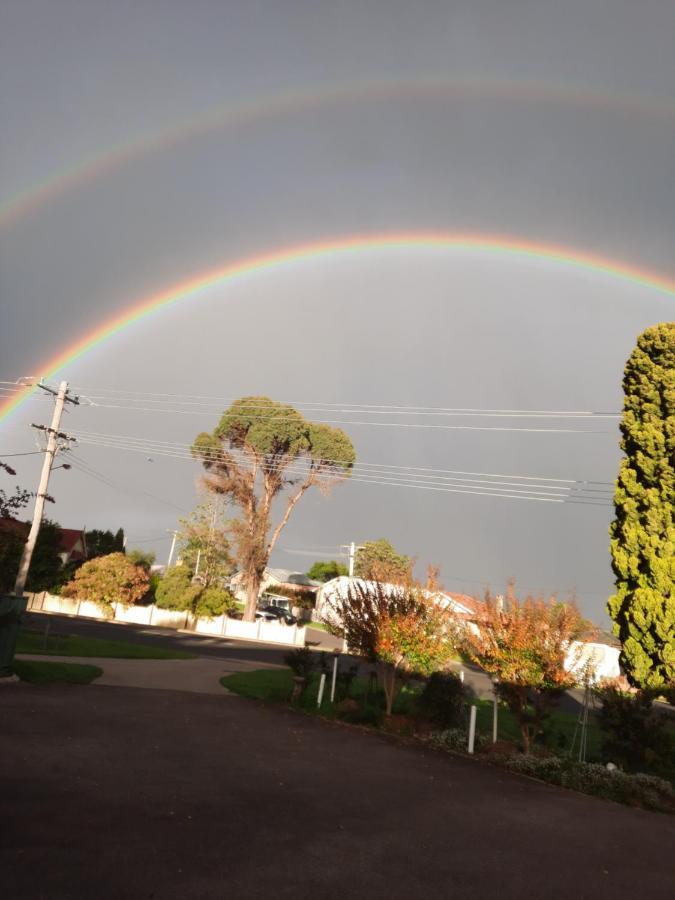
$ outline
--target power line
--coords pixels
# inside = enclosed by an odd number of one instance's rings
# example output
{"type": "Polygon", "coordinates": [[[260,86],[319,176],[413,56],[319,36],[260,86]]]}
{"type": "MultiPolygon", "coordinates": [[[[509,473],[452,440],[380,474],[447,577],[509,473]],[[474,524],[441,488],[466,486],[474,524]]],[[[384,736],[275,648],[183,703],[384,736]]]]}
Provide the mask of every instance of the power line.
{"type": "MultiPolygon", "coordinates": [[[[410,412],[467,413],[480,413],[527,415],[539,415],[587,417],[601,416],[618,418],[620,413],[590,410],[529,410],[506,408],[443,407],[388,404],[365,404],[348,401],[319,401],[281,400],[276,402],[282,405],[318,408],[330,408],[334,410],[338,407],[348,407],[350,411],[365,409],[374,410],[398,410],[410,412]]],[[[83,392],[93,392],[117,394],[126,397],[133,395],[141,398],[137,402],[143,402],[143,398],[155,397],[168,399],[145,402],[167,402],[171,400],[180,400],[186,404],[201,401],[224,403],[232,403],[235,398],[210,395],[194,395],[106,388],[78,388],[83,392]]],[[[267,408],[269,407],[246,404],[244,409],[267,408]]]]}
{"type": "MultiPolygon", "coordinates": [[[[509,475],[502,473],[487,473],[408,466],[393,466],[388,464],[363,462],[354,464],[353,470],[365,474],[377,474],[391,477],[400,474],[421,479],[438,479],[450,481],[471,481],[489,479],[509,479],[507,483],[515,487],[519,485],[513,480],[535,482],[526,486],[536,488],[538,484],[542,487],[560,490],[567,489],[580,489],[596,493],[609,493],[604,489],[613,487],[609,482],[587,481],[528,475],[509,475]]],[[[172,453],[192,459],[191,446],[183,443],[94,432],[77,431],[81,441],[100,442],[104,445],[132,447],[158,453],[172,453]]],[[[216,453],[210,455],[214,462],[225,461],[229,457],[247,458],[243,452],[233,449],[227,455],[216,453]]],[[[324,463],[339,465],[339,460],[323,460],[324,463]]]]}
{"type": "MultiPolygon", "coordinates": [[[[513,487],[494,486],[491,482],[461,486],[435,483],[425,484],[401,477],[389,476],[373,473],[351,475],[349,480],[367,483],[401,487],[413,487],[419,489],[455,493],[463,493],[486,496],[500,496],[512,499],[535,500],[550,502],[609,506],[599,499],[567,494],[563,496],[552,496],[544,489],[530,489],[523,491],[513,487]]],[[[80,441],[94,445],[147,453],[148,449],[147,445],[128,445],[88,439],[81,435],[80,441]]],[[[152,452],[174,458],[195,461],[192,456],[184,453],[157,448],[152,452]]],[[[306,466],[289,465],[282,468],[290,474],[307,477],[311,470],[306,466]]],[[[329,481],[341,473],[336,471],[316,474],[318,480],[329,481]]]]}
{"type": "Polygon", "coordinates": [[[76,456],[70,450],[69,459],[71,463],[77,470],[114,489],[136,496],[140,493],[159,503],[170,507],[180,512],[186,513],[187,510],[171,502],[157,496],[143,489],[137,488],[133,488],[120,484],[92,467],[84,460],[76,456]]]}

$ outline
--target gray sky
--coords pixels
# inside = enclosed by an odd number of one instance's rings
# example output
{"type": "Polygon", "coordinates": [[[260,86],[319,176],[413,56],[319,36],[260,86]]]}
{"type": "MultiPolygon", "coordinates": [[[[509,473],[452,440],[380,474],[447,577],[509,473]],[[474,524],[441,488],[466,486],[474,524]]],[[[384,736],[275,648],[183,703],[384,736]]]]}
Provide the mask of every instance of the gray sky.
{"type": "MultiPolygon", "coordinates": [[[[439,229],[508,235],[602,254],[674,277],[675,138],[675,7],[670,2],[427,2],[137,2],[5,0],[0,25],[0,205],[113,149],[164,131],[186,135],[68,186],[0,225],[1,380],[40,373],[40,365],[81,334],[153,291],[250,254],[349,234],[439,229]],[[255,103],[267,113],[189,136],[189,125],[203,115],[255,103]],[[316,96],[310,105],[287,102],[297,92],[316,96]],[[448,83],[447,92],[421,90],[427,82],[448,83]],[[402,85],[378,95],[373,84],[402,85]]],[[[620,279],[546,262],[481,253],[410,247],[306,262],[246,278],[149,318],[93,351],[61,373],[86,394],[101,388],[229,398],[260,392],[284,400],[451,407],[619,410],[621,369],[638,333],[651,323],[674,318],[674,297],[620,279]]],[[[421,561],[440,563],[447,588],[475,592],[513,576],[524,589],[565,591],[576,586],[584,610],[600,620],[611,583],[607,546],[608,508],[510,500],[379,485],[356,480],[325,497],[306,497],[283,537],[274,563],[303,569],[341,543],[385,536],[421,561]]],[[[611,482],[618,464],[616,423],[597,419],[580,434],[465,431],[348,424],[361,462],[611,482]]],[[[131,544],[169,553],[165,533],[194,502],[197,468],[185,460],[82,444],[75,455],[104,476],[129,488],[123,493],[78,470],[54,473],[55,516],[65,526],[125,527],[131,544]]],[[[203,407],[164,404],[172,413],[81,406],[67,415],[65,428],[184,443],[217,422],[220,399],[203,407]]],[[[47,420],[50,403],[34,400],[0,426],[0,451],[32,449],[31,421],[47,420]]],[[[352,421],[554,427],[553,420],[434,419],[345,414],[352,421]]],[[[15,458],[22,483],[34,483],[39,457],[15,458]]]]}

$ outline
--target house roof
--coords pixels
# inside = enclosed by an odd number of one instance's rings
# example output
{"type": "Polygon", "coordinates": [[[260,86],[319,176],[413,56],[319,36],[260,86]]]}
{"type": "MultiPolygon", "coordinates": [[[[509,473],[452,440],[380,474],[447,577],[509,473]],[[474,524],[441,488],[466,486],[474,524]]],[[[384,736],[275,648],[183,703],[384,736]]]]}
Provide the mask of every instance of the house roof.
{"type": "MultiPolygon", "coordinates": [[[[86,542],[84,530],[76,529],[61,528],[60,539],[60,551],[68,554],[69,560],[78,561],[86,560],[86,542]],[[80,539],[82,543],[83,550],[74,550],[74,548],[80,539]]],[[[17,534],[27,535],[30,528],[30,524],[10,517],[2,517],[0,520],[0,529],[7,531],[12,531],[17,534]]]]}
{"type": "Polygon", "coordinates": [[[78,561],[87,559],[85,534],[83,530],[71,529],[62,528],[60,546],[62,551],[69,554],[69,560],[78,561]],[[82,550],[74,550],[79,540],[82,544],[82,550]]]}

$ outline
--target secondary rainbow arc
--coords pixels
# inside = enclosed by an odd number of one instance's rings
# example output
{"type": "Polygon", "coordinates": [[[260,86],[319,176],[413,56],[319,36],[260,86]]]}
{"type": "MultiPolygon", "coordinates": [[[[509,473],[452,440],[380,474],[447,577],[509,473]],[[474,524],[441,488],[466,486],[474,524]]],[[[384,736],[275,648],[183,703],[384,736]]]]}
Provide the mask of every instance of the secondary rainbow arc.
{"type": "MultiPolygon", "coordinates": [[[[212,286],[225,284],[243,276],[305,261],[389,249],[408,249],[418,247],[472,251],[527,260],[532,259],[592,272],[601,273],[645,287],[675,299],[675,279],[632,264],[558,245],[535,242],[502,235],[444,232],[399,232],[388,234],[357,235],[296,245],[230,262],[221,267],[209,270],[139,299],[120,313],[107,320],[93,330],[81,336],[40,365],[38,370],[43,377],[51,378],[60,373],[68,366],[118,333],[157,311],[198,296],[212,286]]],[[[0,403],[0,423],[21,406],[38,387],[29,387],[0,403]]]]}

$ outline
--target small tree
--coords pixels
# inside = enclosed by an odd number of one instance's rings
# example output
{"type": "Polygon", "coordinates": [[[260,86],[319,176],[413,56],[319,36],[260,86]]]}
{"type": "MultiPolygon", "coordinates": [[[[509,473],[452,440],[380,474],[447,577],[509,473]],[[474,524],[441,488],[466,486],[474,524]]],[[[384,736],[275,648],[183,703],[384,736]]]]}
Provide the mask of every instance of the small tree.
{"type": "Polygon", "coordinates": [[[124,530],[121,528],[114,533],[110,530],[105,530],[93,529],[85,533],[88,558],[91,559],[101,556],[124,552],[124,530]]]}
{"type": "Polygon", "coordinates": [[[381,679],[386,701],[386,715],[391,716],[394,701],[401,684],[400,674],[428,676],[444,667],[453,656],[454,648],[449,635],[448,614],[432,601],[419,594],[416,609],[405,614],[385,615],[380,624],[375,647],[378,661],[381,665],[381,679]]]}
{"type": "Polygon", "coordinates": [[[386,538],[364,543],[356,552],[355,561],[355,575],[363,579],[395,584],[408,583],[412,580],[412,573],[413,561],[410,557],[398,553],[390,542],[386,538]]]}
{"type": "Polygon", "coordinates": [[[342,430],[306,421],[296,409],[263,397],[247,397],[234,402],[224,414],[214,432],[198,434],[192,448],[193,455],[201,460],[206,471],[205,486],[211,491],[224,497],[240,509],[241,518],[230,523],[238,566],[242,573],[247,596],[244,619],[253,622],[263,574],[271,553],[294,508],[308,489],[315,485],[326,491],[349,475],[355,460],[355,452],[350,439],[342,430]],[[272,532],[272,505],[288,489],[284,510],[272,532]]]}
{"type": "Polygon", "coordinates": [[[147,571],[149,572],[156,559],[156,554],[151,551],[147,551],[140,549],[132,549],[126,554],[129,561],[136,565],[139,565],[147,571]]]}
{"type": "Polygon", "coordinates": [[[200,577],[204,585],[208,586],[229,576],[233,570],[232,549],[226,533],[230,523],[223,517],[223,503],[215,498],[213,502],[200,504],[187,518],[180,520],[180,528],[179,542],[180,554],[184,567],[195,573],[198,567],[200,577]]]}
{"type": "Polygon", "coordinates": [[[155,598],[157,606],[161,608],[180,611],[192,611],[201,591],[201,585],[193,584],[190,570],[183,566],[174,566],[163,575],[155,590],[155,598]]]}
{"type": "Polygon", "coordinates": [[[675,322],[650,327],[638,338],[637,345],[626,364],[623,383],[625,397],[621,429],[624,454],[615,491],[615,519],[610,528],[612,564],[616,579],[616,594],[609,600],[608,611],[614,622],[614,631],[622,644],[621,663],[631,684],[639,688],[662,689],[675,682],[675,322]]]}
{"type": "Polygon", "coordinates": [[[589,628],[574,604],[563,603],[552,597],[549,601],[527,597],[522,603],[510,592],[505,602],[486,595],[484,610],[470,627],[464,628],[464,646],[467,653],[477,664],[496,679],[496,691],[516,718],[520,727],[524,752],[529,752],[534,737],[562,694],[577,683],[573,670],[581,652],[573,653],[574,643],[588,636],[589,628]]]}
{"type": "MultiPolygon", "coordinates": [[[[44,591],[56,589],[62,584],[61,529],[58,523],[44,519],[38,536],[26,585],[27,591],[44,591]]],[[[8,591],[13,587],[29,527],[27,522],[22,530],[18,528],[0,528],[0,591],[8,591]]]]}
{"type": "Polygon", "coordinates": [[[98,603],[110,611],[116,603],[131,605],[145,596],[149,587],[149,576],[145,569],[130,562],[123,553],[114,553],[106,556],[97,557],[84,563],[76,572],[73,579],[62,588],[62,595],[80,600],[88,600],[98,603]]]}
{"type": "Polygon", "coordinates": [[[184,566],[177,566],[168,570],[158,583],[155,589],[155,597],[157,605],[162,608],[188,612],[199,617],[214,617],[224,614],[230,615],[237,609],[236,600],[230,592],[215,585],[205,586],[199,583],[194,584],[189,570],[184,566]]]}
{"type": "Polygon", "coordinates": [[[346,637],[350,650],[377,664],[386,701],[387,715],[391,714],[394,700],[401,685],[402,678],[413,673],[426,675],[443,666],[454,653],[454,623],[450,614],[435,603],[433,597],[416,587],[408,585],[387,585],[377,582],[355,581],[344,595],[336,594],[328,600],[324,620],[333,632],[346,637]]]}
{"type": "Polygon", "coordinates": [[[335,578],[348,575],[348,568],[343,564],[334,560],[328,561],[316,561],[307,573],[307,575],[310,579],[324,583],[335,578]]]}

